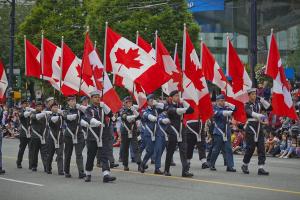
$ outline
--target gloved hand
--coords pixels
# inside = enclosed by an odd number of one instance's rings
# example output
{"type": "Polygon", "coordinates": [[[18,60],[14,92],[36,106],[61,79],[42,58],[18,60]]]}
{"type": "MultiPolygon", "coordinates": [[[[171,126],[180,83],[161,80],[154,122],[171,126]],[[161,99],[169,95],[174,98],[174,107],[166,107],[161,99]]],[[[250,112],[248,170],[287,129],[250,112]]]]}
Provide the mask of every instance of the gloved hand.
{"type": "Polygon", "coordinates": [[[30,116],[31,112],[29,111],[25,111],[24,113],[24,117],[27,118],[30,116]]]}
{"type": "Polygon", "coordinates": [[[236,106],[235,105],[228,102],[225,102],[225,106],[230,108],[231,110],[235,111],[236,110],[236,106]]]}
{"type": "Polygon", "coordinates": [[[187,108],[178,108],[177,107],[176,112],[178,115],[183,115],[185,112],[186,114],[187,108]]]}
{"type": "Polygon", "coordinates": [[[165,118],[161,120],[163,124],[168,125],[166,124],[170,124],[170,119],[169,118],[165,118]]]}
{"type": "Polygon", "coordinates": [[[227,117],[232,115],[233,111],[225,110],[222,112],[223,116],[227,117]]]}
{"type": "Polygon", "coordinates": [[[266,118],[266,116],[262,114],[254,112],[252,112],[252,117],[256,118],[257,120],[264,121],[266,118]]]}
{"type": "Polygon", "coordinates": [[[55,123],[59,120],[59,116],[52,116],[51,119],[52,122],[55,123]]]}
{"type": "Polygon", "coordinates": [[[163,110],[164,108],[164,103],[156,103],[155,107],[158,109],[159,109],[163,110]]]}
{"type": "Polygon", "coordinates": [[[60,109],[58,109],[58,114],[59,114],[63,115],[64,111],[60,109]]]}
{"type": "Polygon", "coordinates": [[[51,115],[53,113],[50,111],[44,111],[41,113],[45,113],[47,115],[51,115]]]}
{"type": "Polygon", "coordinates": [[[126,119],[129,123],[133,122],[136,118],[136,116],[134,115],[130,115],[126,117],[126,119]]]}
{"type": "Polygon", "coordinates": [[[81,119],[80,124],[82,127],[88,127],[89,126],[88,122],[84,121],[86,120],[81,119]]]}
{"type": "Polygon", "coordinates": [[[104,102],[100,102],[100,106],[102,107],[105,114],[107,114],[111,112],[111,110],[104,102]]]}
{"type": "Polygon", "coordinates": [[[77,114],[70,114],[68,115],[67,116],[67,120],[72,121],[76,119],[77,118],[77,114]]]}
{"type": "Polygon", "coordinates": [[[270,107],[270,103],[263,98],[261,98],[259,99],[261,103],[264,107],[266,109],[268,109],[270,107]]]}
{"type": "Polygon", "coordinates": [[[190,107],[190,104],[182,98],[180,100],[182,103],[184,108],[186,108],[190,107]]]}
{"type": "Polygon", "coordinates": [[[39,120],[45,117],[46,115],[46,113],[39,113],[37,114],[36,115],[36,119],[39,120]]]}
{"type": "Polygon", "coordinates": [[[102,123],[94,118],[93,117],[90,121],[90,126],[93,127],[99,127],[102,123]]]}
{"type": "Polygon", "coordinates": [[[157,117],[151,114],[150,115],[149,113],[148,118],[151,122],[156,122],[157,121],[157,117]]]}

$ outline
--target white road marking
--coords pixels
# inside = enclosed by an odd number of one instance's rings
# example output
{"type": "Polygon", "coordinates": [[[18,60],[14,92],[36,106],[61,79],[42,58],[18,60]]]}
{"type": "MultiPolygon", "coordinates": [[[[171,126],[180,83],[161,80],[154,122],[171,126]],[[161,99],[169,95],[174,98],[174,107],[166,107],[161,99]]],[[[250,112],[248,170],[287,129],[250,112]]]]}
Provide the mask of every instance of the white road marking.
{"type": "Polygon", "coordinates": [[[4,180],[14,182],[26,184],[31,185],[42,187],[44,186],[44,185],[36,183],[23,181],[19,180],[13,179],[4,178],[0,177],[0,180],[4,180]]]}

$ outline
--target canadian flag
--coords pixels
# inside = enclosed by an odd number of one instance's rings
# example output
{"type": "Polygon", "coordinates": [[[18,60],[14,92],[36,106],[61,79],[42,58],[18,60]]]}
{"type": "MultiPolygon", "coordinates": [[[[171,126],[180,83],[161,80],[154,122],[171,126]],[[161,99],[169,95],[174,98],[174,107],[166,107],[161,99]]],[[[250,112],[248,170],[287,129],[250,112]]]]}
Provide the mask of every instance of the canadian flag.
{"type": "Polygon", "coordinates": [[[25,75],[29,77],[33,77],[40,78],[41,73],[40,54],[40,50],[32,44],[31,45],[30,41],[25,38],[24,38],[25,56],[25,75]]]}
{"type": "Polygon", "coordinates": [[[235,99],[235,96],[233,92],[232,87],[228,82],[224,73],[223,72],[222,68],[219,66],[214,57],[210,51],[207,47],[204,42],[201,42],[201,67],[202,65],[204,75],[206,80],[210,81],[218,87],[220,88],[222,93],[226,96],[226,100],[230,103],[234,104],[237,110],[234,113],[234,118],[238,121],[244,123],[246,122],[247,118],[246,119],[246,114],[244,108],[244,103],[235,99]]]}
{"type": "Polygon", "coordinates": [[[117,112],[121,109],[122,105],[122,103],[118,95],[114,89],[109,78],[107,74],[104,70],[104,67],[94,46],[90,39],[88,32],[86,35],[84,47],[82,70],[82,79],[90,79],[92,80],[94,85],[95,85],[95,89],[102,90],[103,92],[102,100],[108,105],[113,112],[117,112]]]}
{"type": "Polygon", "coordinates": [[[157,89],[163,84],[168,81],[170,77],[161,67],[157,65],[155,60],[146,52],[142,48],[123,37],[114,32],[107,26],[106,33],[106,67],[105,65],[107,71],[113,71],[114,74],[122,77],[123,85],[128,85],[129,89],[134,87],[133,83],[137,83],[144,89],[146,93],[151,93],[157,89]]]}
{"type": "Polygon", "coordinates": [[[6,88],[7,90],[8,82],[7,77],[5,71],[4,65],[1,59],[0,60],[0,99],[2,100],[5,94],[6,88]]]}
{"type": "Polygon", "coordinates": [[[44,80],[48,80],[52,86],[56,89],[60,91],[60,87],[61,71],[60,67],[61,57],[61,48],[57,46],[48,40],[44,38],[42,40],[42,61],[41,65],[42,71],[42,77],[44,80]]]}
{"type": "Polygon", "coordinates": [[[143,49],[155,60],[156,58],[156,53],[154,48],[146,41],[140,36],[138,34],[137,38],[137,42],[136,44],[143,49]]]}
{"type": "Polygon", "coordinates": [[[183,61],[183,90],[182,97],[189,102],[194,109],[194,114],[190,115],[185,115],[185,120],[200,120],[205,121],[210,118],[213,114],[213,110],[211,101],[206,81],[203,74],[201,65],[195,49],[192,43],[186,28],[184,29],[183,44],[183,57],[182,55],[183,61]]]}
{"type": "Polygon", "coordinates": [[[249,100],[247,90],[249,90],[252,86],[252,82],[249,76],[244,67],[244,66],[234,48],[228,36],[227,38],[227,60],[226,65],[227,71],[227,75],[231,77],[232,79],[231,86],[232,84],[232,90],[236,99],[244,103],[248,101],[249,100]]]}
{"type": "Polygon", "coordinates": [[[274,35],[272,32],[268,55],[265,74],[269,76],[273,79],[273,86],[272,103],[273,113],[280,116],[284,116],[288,117],[292,119],[298,119],[295,109],[293,105],[293,102],[290,91],[290,87],[285,75],[284,70],[277,45],[277,43],[274,35]]]}
{"type": "Polygon", "coordinates": [[[157,37],[157,42],[156,40],[157,45],[156,50],[157,48],[157,63],[162,66],[164,66],[165,70],[171,77],[171,79],[166,83],[162,86],[162,89],[165,94],[169,95],[171,91],[177,90],[182,91],[182,73],[180,67],[179,60],[177,52],[177,45],[175,48],[174,59],[172,58],[167,50],[161,41],[159,37],[157,37]],[[177,59],[177,63],[175,62],[177,59]]]}

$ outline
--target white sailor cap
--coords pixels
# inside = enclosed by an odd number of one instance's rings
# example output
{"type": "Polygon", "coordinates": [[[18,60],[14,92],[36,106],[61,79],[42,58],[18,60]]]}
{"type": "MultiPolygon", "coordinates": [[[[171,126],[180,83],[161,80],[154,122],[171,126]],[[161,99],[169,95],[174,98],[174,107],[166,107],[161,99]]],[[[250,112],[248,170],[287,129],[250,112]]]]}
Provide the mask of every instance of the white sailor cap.
{"type": "Polygon", "coordinates": [[[257,89],[255,88],[250,88],[252,89],[248,89],[247,92],[249,94],[253,92],[257,92],[257,89]]]}
{"type": "Polygon", "coordinates": [[[101,91],[97,90],[90,92],[90,96],[92,97],[96,95],[100,95],[99,96],[101,95],[101,91]]]}
{"type": "Polygon", "coordinates": [[[55,97],[48,97],[46,100],[46,102],[48,102],[55,99],[53,98],[55,97]]]}

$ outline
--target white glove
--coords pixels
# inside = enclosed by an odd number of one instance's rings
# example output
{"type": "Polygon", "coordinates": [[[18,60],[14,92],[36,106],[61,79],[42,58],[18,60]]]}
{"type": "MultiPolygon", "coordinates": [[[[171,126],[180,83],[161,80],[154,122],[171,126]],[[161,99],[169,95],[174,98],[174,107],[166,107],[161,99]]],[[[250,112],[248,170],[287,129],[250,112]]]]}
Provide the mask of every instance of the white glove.
{"type": "Polygon", "coordinates": [[[24,113],[24,117],[27,118],[30,116],[31,112],[29,111],[25,111],[24,113]]]}
{"type": "Polygon", "coordinates": [[[177,107],[176,112],[178,115],[183,115],[185,112],[186,114],[187,108],[178,108],[177,107]]]}
{"type": "Polygon", "coordinates": [[[136,118],[136,116],[134,115],[130,115],[126,117],[126,119],[129,123],[133,122],[136,118]]]}
{"type": "Polygon", "coordinates": [[[30,107],[26,107],[25,110],[27,111],[31,111],[31,108],[30,107]]]}
{"type": "Polygon", "coordinates": [[[50,111],[43,111],[43,113],[45,113],[47,115],[51,115],[53,113],[50,111]]]}
{"type": "Polygon", "coordinates": [[[61,114],[62,115],[64,111],[60,109],[58,109],[58,114],[61,114]]]}
{"type": "Polygon", "coordinates": [[[163,124],[170,124],[170,119],[169,118],[165,118],[161,120],[163,124]]]}
{"type": "Polygon", "coordinates": [[[253,117],[259,120],[262,120],[266,118],[266,116],[262,114],[254,112],[252,112],[252,117],[253,117]]]}
{"type": "Polygon", "coordinates": [[[88,122],[84,121],[86,120],[81,119],[80,124],[82,127],[88,127],[89,126],[88,122]]]}
{"type": "Polygon", "coordinates": [[[51,116],[51,120],[54,124],[55,123],[59,120],[59,116],[53,116],[52,118],[51,116]]]}
{"type": "Polygon", "coordinates": [[[132,105],[130,109],[133,111],[138,109],[140,107],[137,105],[133,105],[133,107],[132,105]]]}
{"type": "Polygon", "coordinates": [[[230,108],[231,110],[235,110],[236,106],[235,105],[228,102],[225,102],[225,106],[230,108]]]}
{"type": "Polygon", "coordinates": [[[186,101],[183,99],[181,99],[181,101],[183,105],[184,108],[189,108],[190,106],[190,104],[186,101]]]}
{"type": "Polygon", "coordinates": [[[156,100],[153,100],[153,104],[155,107],[158,103],[156,100]]]}
{"type": "Polygon", "coordinates": [[[232,115],[233,111],[225,110],[222,112],[223,116],[227,117],[232,115]]]}
{"type": "Polygon", "coordinates": [[[76,119],[77,118],[77,114],[70,114],[68,115],[67,116],[67,120],[72,121],[76,119]]]}
{"type": "Polygon", "coordinates": [[[36,115],[36,119],[39,120],[45,117],[46,115],[46,113],[39,113],[37,114],[36,115]]]}
{"type": "Polygon", "coordinates": [[[94,118],[93,117],[90,121],[90,126],[93,127],[99,127],[102,123],[94,118]]]}
{"type": "Polygon", "coordinates": [[[87,107],[88,106],[80,105],[79,105],[77,109],[84,113],[86,111],[87,107]]]}
{"type": "Polygon", "coordinates": [[[149,113],[148,118],[151,122],[156,122],[157,121],[157,117],[151,114],[150,115],[149,113]]]}
{"type": "Polygon", "coordinates": [[[111,111],[111,110],[104,102],[100,102],[100,106],[102,107],[105,114],[109,114],[111,111]]]}
{"type": "Polygon", "coordinates": [[[35,112],[36,110],[37,109],[30,108],[28,109],[32,112],[35,112]]]}
{"type": "Polygon", "coordinates": [[[157,108],[163,110],[164,108],[164,103],[156,103],[155,106],[157,108]]]}
{"type": "Polygon", "coordinates": [[[260,101],[266,110],[267,109],[270,107],[270,103],[263,98],[260,98],[260,101]]]}

